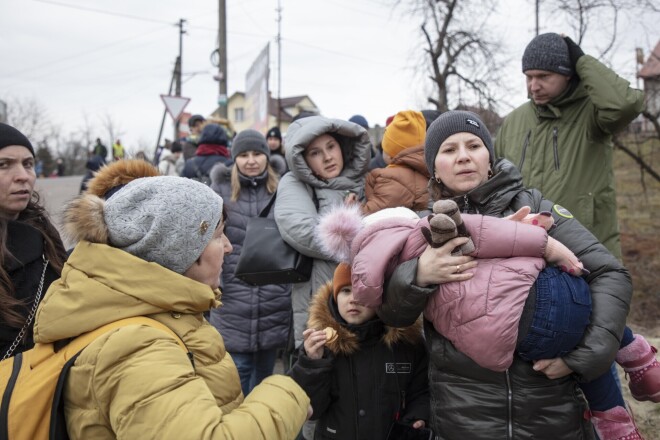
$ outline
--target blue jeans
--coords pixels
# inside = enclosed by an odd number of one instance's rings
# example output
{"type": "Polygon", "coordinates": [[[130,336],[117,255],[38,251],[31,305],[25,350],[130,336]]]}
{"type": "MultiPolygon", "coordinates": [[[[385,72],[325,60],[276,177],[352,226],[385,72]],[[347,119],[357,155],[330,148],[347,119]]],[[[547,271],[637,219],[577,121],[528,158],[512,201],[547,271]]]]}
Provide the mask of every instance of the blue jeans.
{"type": "Polygon", "coordinates": [[[276,349],[270,349],[247,353],[230,353],[238,370],[244,396],[247,396],[252,390],[256,386],[265,378],[272,375],[276,358],[276,349]]]}
{"type": "MultiPolygon", "coordinates": [[[[534,315],[527,336],[518,344],[518,353],[523,359],[531,361],[565,356],[575,348],[580,341],[588,325],[591,312],[591,298],[589,286],[582,278],[576,277],[552,267],[548,267],[540,273],[536,283],[536,305],[534,315]]],[[[623,405],[623,397],[612,372],[608,371],[588,384],[580,384],[591,409],[601,411],[623,405]]]]}

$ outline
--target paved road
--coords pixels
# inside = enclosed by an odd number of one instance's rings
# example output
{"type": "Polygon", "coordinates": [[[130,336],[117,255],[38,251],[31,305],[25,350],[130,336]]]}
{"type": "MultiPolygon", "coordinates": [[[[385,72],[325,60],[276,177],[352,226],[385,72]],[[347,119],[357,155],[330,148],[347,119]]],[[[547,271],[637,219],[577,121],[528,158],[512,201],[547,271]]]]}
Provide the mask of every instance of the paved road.
{"type": "Polygon", "coordinates": [[[51,219],[61,233],[62,210],[65,204],[79,193],[80,186],[83,176],[67,176],[56,178],[41,178],[37,179],[36,188],[40,196],[41,203],[44,205],[49,214],[51,219]]]}

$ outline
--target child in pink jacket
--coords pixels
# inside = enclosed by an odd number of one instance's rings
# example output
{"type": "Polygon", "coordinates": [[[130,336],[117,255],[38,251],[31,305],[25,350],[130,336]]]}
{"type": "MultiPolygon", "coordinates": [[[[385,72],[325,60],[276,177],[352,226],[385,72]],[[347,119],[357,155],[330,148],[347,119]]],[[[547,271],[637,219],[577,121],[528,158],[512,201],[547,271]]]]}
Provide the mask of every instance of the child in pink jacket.
{"type": "MultiPolygon", "coordinates": [[[[455,347],[483,367],[496,371],[504,371],[512,364],[514,353],[529,361],[560,357],[571,351],[579,343],[588,324],[591,311],[591,299],[588,285],[580,276],[584,268],[573,253],[560,243],[548,236],[546,230],[552,226],[552,218],[543,214],[529,215],[528,207],[507,219],[477,215],[460,215],[457,206],[446,206],[447,200],[434,204],[434,215],[421,219],[413,212],[404,208],[386,209],[365,218],[356,210],[343,208],[324,216],[319,225],[319,237],[327,252],[337,258],[351,263],[353,290],[356,300],[375,309],[382,303],[383,283],[401,262],[419,257],[429,244],[435,248],[458,235],[470,236],[472,241],[454,251],[480,258],[471,280],[441,284],[428,300],[423,314],[438,332],[451,341],[455,347]],[[567,331],[561,334],[543,335],[543,320],[557,318],[540,312],[549,309],[546,298],[552,301],[571,301],[570,316],[565,316],[567,331]],[[546,260],[563,268],[546,267],[546,260]]],[[[655,358],[655,351],[641,335],[635,335],[626,327],[616,361],[631,375],[640,376],[630,382],[634,398],[660,402],[660,364],[655,358]]],[[[623,398],[611,372],[587,384],[581,384],[590,405],[613,407],[623,398]]]]}

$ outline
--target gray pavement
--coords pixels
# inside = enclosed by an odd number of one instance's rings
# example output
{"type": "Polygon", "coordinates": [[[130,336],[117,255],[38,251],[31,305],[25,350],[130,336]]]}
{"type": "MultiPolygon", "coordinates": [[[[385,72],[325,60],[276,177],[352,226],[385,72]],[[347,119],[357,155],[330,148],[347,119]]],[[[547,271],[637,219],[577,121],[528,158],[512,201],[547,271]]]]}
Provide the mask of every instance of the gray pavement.
{"type": "Polygon", "coordinates": [[[80,186],[83,176],[64,176],[66,177],[48,178],[38,178],[35,187],[40,196],[41,203],[46,209],[50,216],[51,220],[61,233],[62,210],[67,202],[79,194],[80,186]]]}

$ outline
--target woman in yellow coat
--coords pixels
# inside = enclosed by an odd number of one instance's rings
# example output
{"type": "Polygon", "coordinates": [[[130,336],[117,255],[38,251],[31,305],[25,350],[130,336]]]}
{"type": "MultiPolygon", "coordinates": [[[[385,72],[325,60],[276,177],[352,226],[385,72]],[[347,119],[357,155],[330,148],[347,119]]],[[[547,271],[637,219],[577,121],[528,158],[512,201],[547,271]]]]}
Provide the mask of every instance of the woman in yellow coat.
{"type": "Polygon", "coordinates": [[[192,355],[191,360],[174,338],[161,330],[142,325],[131,325],[106,333],[83,350],[70,371],[65,388],[65,411],[68,432],[72,439],[226,439],[293,439],[308,416],[309,399],[290,377],[270,376],[244,400],[236,367],[224,348],[222,337],[203,317],[203,312],[220,305],[219,278],[225,253],[231,252],[231,246],[223,232],[222,199],[208,187],[192,180],[175,177],[145,177],[126,184],[104,200],[88,193],[70,203],[65,210],[64,226],[77,244],[63,269],[61,278],[52,284],[38,310],[35,325],[35,342],[50,342],[71,338],[111,322],[128,317],[146,316],[164,324],[180,337],[192,355]]]}

